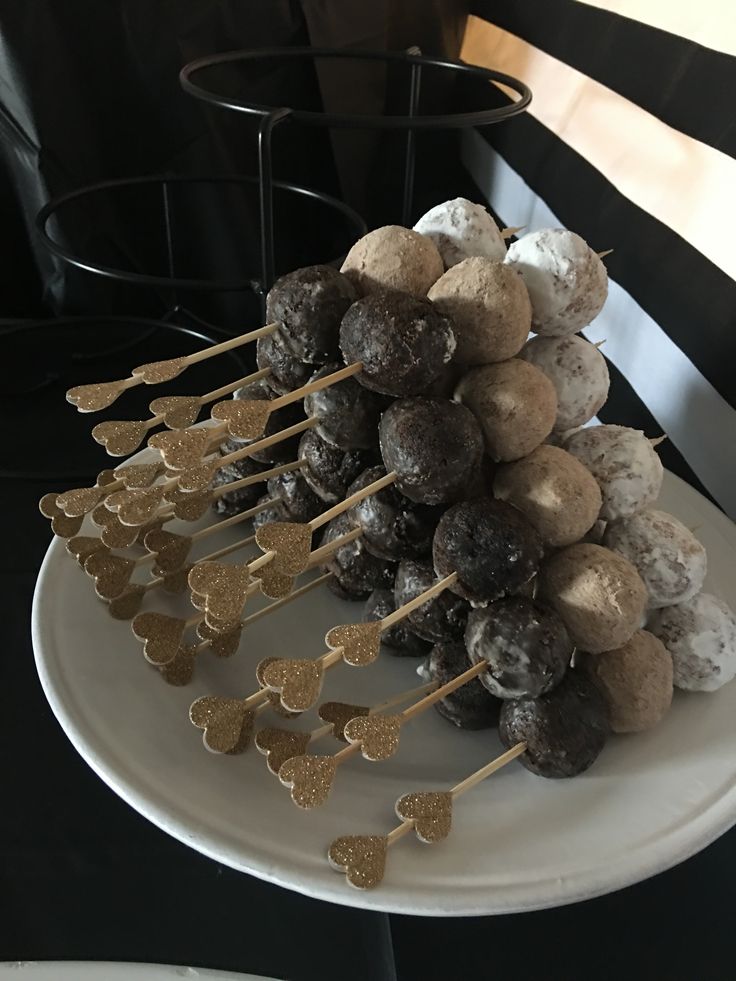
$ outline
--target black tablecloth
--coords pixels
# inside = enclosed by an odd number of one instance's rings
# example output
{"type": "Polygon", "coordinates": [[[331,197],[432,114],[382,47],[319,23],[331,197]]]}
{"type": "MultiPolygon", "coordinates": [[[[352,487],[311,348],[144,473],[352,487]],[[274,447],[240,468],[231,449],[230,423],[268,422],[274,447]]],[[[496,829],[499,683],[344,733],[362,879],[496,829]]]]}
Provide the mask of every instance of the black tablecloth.
{"type": "Polygon", "coordinates": [[[3,733],[0,748],[3,782],[0,812],[0,873],[1,879],[0,960],[83,959],[150,961],[256,972],[294,981],[501,978],[505,981],[580,981],[626,978],[630,981],[710,981],[733,978],[731,931],[735,901],[736,831],[726,835],[700,855],[650,881],[594,901],[537,913],[483,919],[441,920],[364,913],[313,901],[224,868],[167,837],[115,796],[78,756],[52,716],[36,676],[30,640],[30,610],[35,578],[51,533],[35,504],[43,493],[68,487],[53,478],[70,460],[93,475],[99,467],[88,437],[89,417],[79,417],[62,401],[66,377],[5,415],[4,447],[11,441],[11,425],[23,425],[24,441],[15,436],[13,458],[5,457],[4,467],[47,472],[49,479],[3,480],[3,545],[0,571],[7,639],[0,663],[3,733]],[[280,925],[290,923],[290,942],[280,940],[280,925]]]}

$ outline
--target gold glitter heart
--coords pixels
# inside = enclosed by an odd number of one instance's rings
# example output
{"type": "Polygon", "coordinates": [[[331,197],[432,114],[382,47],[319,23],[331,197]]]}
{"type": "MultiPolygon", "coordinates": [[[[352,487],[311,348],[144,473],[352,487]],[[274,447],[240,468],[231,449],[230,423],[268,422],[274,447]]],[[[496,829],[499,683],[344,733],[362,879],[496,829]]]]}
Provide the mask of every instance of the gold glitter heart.
{"type": "Polygon", "coordinates": [[[193,724],[204,731],[203,740],[206,748],[215,753],[225,753],[242,752],[248,745],[254,722],[254,713],[245,707],[245,700],[212,696],[203,696],[195,701],[190,708],[190,719],[193,724]]]}
{"type": "Polygon", "coordinates": [[[48,493],[41,498],[38,503],[39,510],[44,517],[51,519],[57,516],[64,515],[57,503],[58,493],[48,493]]]}
{"type": "Polygon", "coordinates": [[[272,569],[269,564],[258,571],[258,575],[260,583],[260,588],[263,595],[271,599],[280,599],[290,594],[293,590],[294,576],[289,576],[272,569]]]}
{"type": "Polygon", "coordinates": [[[155,561],[156,567],[163,573],[175,572],[184,565],[191,549],[193,539],[189,537],[159,529],[147,533],[144,539],[145,548],[156,556],[155,561]]]}
{"type": "Polygon", "coordinates": [[[318,715],[325,722],[333,725],[332,734],[339,740],[347,742],[344,732],[345,725],[352,719],[361,716],[367,716],[371,710],[367,707],[334,701],[326,702],[319,706],[318,715]]]}
{"type": "Polygon", "coordinates": [[[266,727],[257,732],[254,741],[257,749],[265,756],[268,768],[274,775],[278,776],[281,766],[290,758],[304,754],[310,741],[310,733],[266,727]]]}
{"type": "Polygon", "coordinates": [[[107,607],[110,614],[114,619],[126,621],[133,619],[140,609],[146,591],[144,586],[137,584],[133,584],[128,586],[120,595],[112,599],[107,607]]]}
{"type": "Polygon", "coordinates": [[[116,503],[118,507],[117,516],[122,525],[138,527],[147,523],[155,516],[163,497],[163,491],[161,485],[157,485],[148,489],[142,490],[127,490],[120,493],[127,496],[116,503]]]}
{"type": "Polygon", "coordinates": [[[344,732],[346,740],[350,743],[360,743],[361,754],[367,760],[375,762],[386,760],[395,755],[398,749],[403,719],[401,715],[376,715],[355,718],[345,723],[344,732]]]}
{"type": "Polygon", "coordinates": [[[154,434],[148,441],[149,446],[160,451],[163,457],[165,465],[171,470],[178,471],[186,470],[199,464],[211,440],[211,435],[208,429],[178,429],[154,434]]]}
{"type": "Polygon", "coordinates": [[[91,435],[98,444],[102,445],[110,456],[119,457],[126,456],[136,451],[142,442],[148,430],[146,423],[139,421],[107,421],[97,424],[93,429],[91,435]]]}
{"type": "Polygon", "coordinates": [[[212,629],[205,621],[197,625],[197,634],[200,640],[208,642],[211,651],[216,657],[226,658],[234,655],[238,650],[242,633],[242,624],[238,623],[235,627],[223,633],[212,629]]]}
{"type": "Polygon", "coordinates": [[[181,500],[177,501],[174,505],[174,515],[181,520],[189,522],[195,521],[202,517],[207,511],[211,502],[211,492],[207,491],[203,493],[193,493],[183,495],[181,500]]]}
{"type": "Polygon", "coordinates": [[[342,647],[342,656],[344,661],[353,666],[365,666],[375,661],[378,657],[380,652],[381,632],[380,621],[372,621],[365,623],[358,623],[335,626],[328,631],[325,637],[326,645],[333,650],[342,647]]]}
{"type": "Polygon", "coordinates": [[[292,757],[283,762],[278,772],[279,779],[283,785],[290,788],[292,800],[301,808],[311,809],[321,805],[328,799],[336,771],[335,759],[331,756],[317,756],[301,755],[292,757]]]}
{"type": "Polygon", "coordinates": [[[167,396],[154,399],[149,406],[149,411],[155,416],[161,415],[166,426],[171,429],[184,429],[192,425],[196,422],[201,406],[199,397],[183,396],[167,396]]]}
{"type": "Polygon", "coordinates": [[[187,591],[188,587],[188,576],[194,565],[186,565],[180,569],[162,576],[161,588],[166,592],[170,594],[181,594],[187,591]]]}
{"type": "Polygon", "coordinates": [[[413,821],[415,832],[420,840],[429,844],[444,840],[450,834],[452,823],[452,810],[453,798],[450,792],[418,792],[404,795],[396,802],[395,811],[401,821],[413,821]]]}
{"type": "Polygon", "coordinates": [[[178,480],[179,482],[179,489],[184,492],[199,492],[209,488],[215,473],[218,468],[217,460],[209,463],[204,463],[198,466],[194,466],[180,472],[178,480]]]}
{"type": "MultiPolygon", "coordinates": [[[[205,612],[206,608],[206,596],[195,591],[191,591],[190,594],[190,602],[194,608],[201,612],[205,612]]],[[[191,583],[190,586],[190,591],[191,589],[191,583]]]]}
{"type": "Polygon", "coordinates": [[[271,563],[273,570],[286,575],[295,576],[307,569],[310,556],[312,534],[307,524],[282,522],[272,522],[260,527],[256,532],[256,542],[264,553],[273,551],[275,554],[271,563]]]}
{"type": "Polygon", "coordinates": [[[132,374],[137,377],[141,377],[145,384],[157,384],[172,380],[178,376],[187,366],[188,363],[186,357],[180,357],[172,359],[144,364],[133,369],[132,374]]]}
{"type": "Polygon", "coordinates": [[[115,479],[120,479],[126,489],[140,489],[149,487],[154,481],[161,471],[161,466],[158,462],[153,464],[143,464],[127,465],[117,468],[114,472],[115,479]]]}
{"type": "Polygon", "coordinates": [[[254,440],[263,436],[271,410],[269,402],[265,400],[240,400],[230,399],[214,405],[211,411],[212,418],[227,424],[230,437],[241,440],[254,440]]]}
{"type": "Polygon", "coordinates": [[[193,567],[189,577],[189,584],[192,590],[206,596],[206,611],[212,619],[233,622],[238,619],[246,601],[249,587],[253,581],[247,565],[226,565],[216,562],[202,562],[193,567]]]}
{"type": "Polygon", "coordinates": [[[262,674],[266,686],[280,693],[281,704],[290,711],[300,712],[305,711],[315,704],[321,691],[324,670],[321,661],[305,659],[278,659],[264,668],[262,674]]]}
{"type": "Polygon", "coordinates": [[[123,593],[129,583],[135,564],[132,560],[119,556],[114,555],[107,551],[96,551],[85,560],[84,569],[95,580],[95,592],[102,599],[111,600],[123,593]]]}
{"type": "Polygon", "coordinates": [[[64,492],[57,497],[57,505],[67,517],[76,517],[83,516],[93,510],[99,502],[104,492],[102,488],[96,487],[78,488],[64,492]]]}
{"type": "Polygon", "coordinates": [[[101,471],[98,475],[96,481],[96,485],[99,487],[104,487],[116,480],[115,471],[109,468],[101,471]]]}
{"type": "Polygon", "coordinates": [[[66,546],[67,551],[76,559],[79,565],[83,568],[87,558],[98,551],[103,551],[108,552],[109,550],[100,538],[91,536],[75,536],[67,541],[66,546]]]}
{"type": "Polygon", "coordinates": [[[375,888],[384,878],[387,847],[387,840],[385,836],[360,836],[352,835],[339,837],[333,841],[328,850],[328,859],[333,868],[346,874],[347,881],[353,886],[360,889],[375,888]]]}
{"type": "Polygon", "coordinates": [[[43,496],[39,502],[39,509],[43,515],[51,520],[51,527],[54,534],[62,538],[68,539],[77,535],[84,520],[83,516],[75,517],[67,517],[56,504],[57,494],[51,493],[43,496]]]}
{"type": "MultiPolygon", "coordinates": [[[[303,713],[300,712],[293,712],[285,708],[281,703],[280,695],[274,691],[268,691],[268,698],[269,706],[274,713],[289,719],[296,718],[303,713]]],[[[261,688],[267,687],[262,674],[269,665],[276,662],[279,659],[275,657],[266,657],[260,661],[256,667],[256,678],[261,688]]]]}
{"type": "Polygon", "coordinates": [[[183,645],[171,661],[158,669],[162,677],[171,686],[184,686],[191,681],[194,673],[196,654],[196,646],[183,645]]]}
{"type": "Polygon", "coordinates": [[[101,529],[101,541],[110,548],[122,548],[130,546],[136,541],[139,529],[125,526],[120,523],[117,515],[106,508],[104,501],[91,513],[92,523],[101,529]]]}
{"type": "Polygon", "coordinates": [[[106,383],[97,383],[74,387],[66,392],[66,400],[76,406],[80,412],[86,413],[99,411],[111,405],[127,387],[125,381],[117,380],[106,383]]]}
{"type": "Polygon", "coordinates": [[[145,612],[137,615],[132,622],[132,631],[139,640],[143,641],[144,647],[143,652],[146,659],[158,667],[171,661],[176,655],[186,628],[185,620],[165,615],[157,612],[145,612]]]}

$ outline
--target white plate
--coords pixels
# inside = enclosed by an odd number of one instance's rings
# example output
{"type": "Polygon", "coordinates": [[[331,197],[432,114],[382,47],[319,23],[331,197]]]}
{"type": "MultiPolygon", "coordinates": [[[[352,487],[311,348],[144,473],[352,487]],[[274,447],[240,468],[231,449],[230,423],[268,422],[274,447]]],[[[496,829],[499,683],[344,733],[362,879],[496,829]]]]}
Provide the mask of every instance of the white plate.
{"type": "MultiPolygon", "coordinates": [[[[370,909],[429,915],[474,915],[537,909],[593,897],[646,878],[695,854],[736,822],[736,683],[714,694],[678,694],[665,722],[648,733],[612,738],[591,770],[572,780],[544,780],[514,762],[457,802],[452,835],[442,844],[427,847],[408,837],[390,849],[385,880],[375,891],[355,891],[325,860],[330,840],[347,833],[387,833],[395,824],[392,805],[403,792],[447,788],[501,751],[496,731],[468,733],[455,730],[432,711],[407,725],[398,754],[388,762],[373,765],[359,758],[340,768],[331,798],[323,808],[308,813],[298,810],[255,749],[236,757],[212,755],[203,749],[200,734],[187,720],[191,700],[205,693],[241,696],[253,691],[253,667],[263,656],[319,656],[327,627],[359,618],[362,607],[338,600],[322,588],[249,628],[236,658],[223,662],[202,654],[195,679],[187,688],[169,688],[145,661],[128,625],[111,620],[60,540],[51,543],[39,576],[33,605],[33,640],[39,674],[48,700],[67,735],[90,766],[127,802],[166,832],[219,862],[313,897],[370,909]]],[[[736,531],[731,521],[682,481],[668,473],[659,504],[695,529],[709,551],[708,587],[736,607],[736,531]]],[[[324,696],[368,704],[417,684],[416,661],[383,655],[373,667],[358,670],[342,665],[328,674],[324,696]]],[[[340,745],[326,739],[319,752],[331,752],[340,745]]],[[[206,542],[216,549],[228,532],[206,542]]]]}
{"type": "Polygon", "coordinates": [[[275,981],[270,979],[255,975],[177,966],[133,963],[53,961],[37,962],[0,962],[0,981],[180,981],[185,978],[191,981],[275,981]]]}

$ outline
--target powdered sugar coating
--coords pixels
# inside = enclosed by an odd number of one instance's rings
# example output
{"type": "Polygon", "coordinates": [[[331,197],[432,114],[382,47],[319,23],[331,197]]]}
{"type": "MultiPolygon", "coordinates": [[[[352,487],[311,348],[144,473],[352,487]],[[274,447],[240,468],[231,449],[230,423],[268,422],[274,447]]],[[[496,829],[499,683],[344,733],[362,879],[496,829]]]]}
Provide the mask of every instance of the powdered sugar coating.
{"type": "Polygon", "coordinates": [[[654,503],[659,494],[663,478],[663,467],[656,452],[643,432],[627,427],[613,425],[590,426],[574,433],[564,444],[564,448],[579,459],[591,472],[598,482],[602,493],[603,501],[600,518],[611,521],[630,516],[654,503]]]}
{"type": "Polygon", "coordinates": [[[610,380],[606,360],[596,347],[581,337],[573,335],[568,337],[533,337],[520,352],[519,357],[536,366],[551,380],[557,393],[558,405],[554,431],[565,431],[581,426],[595,416],[605,402],[608,394],[610,380]]]}
{"type": "Polygon", "coordinates": [[[483,206],[462,198],[456,198],[433,207],[415,223],[414,230],[430,238],[436,246],[447,269],[470,257],[483,256],[503,261],[506,254],[506,244],[493,219],[483,206]]]}
{"type": "Polygon", "coordinates": [[[519,271],[526,285],[532,303],[534,331],[545,336],[566,336],[575,333],[592,321],[601,310],[607,297],[608,279],[605,267],[597,255],[580,236],[567,230],[547,228],[523,236],[509,247],[505,261],[519,271]]]}
{"type": "Polygon", "coordinates": [[[668,513],[648,508],[628,518],[608,524],[604,538],[604,545],[624,555],[636,568],[648,588],[650,609],[675,605],[692,598],[702,587],[707,571],[706,549],[681,522],[668,513]]]}
{"type": "Polygon", "coordinates": [[[648,630],[660,639],[673,657],[674,683],[679,688],[692,691],[715,691],[736,677],[736,616],[724,602],[711,594],[699,593],[688,601],[656,611],[648,623],[648,630]]]}

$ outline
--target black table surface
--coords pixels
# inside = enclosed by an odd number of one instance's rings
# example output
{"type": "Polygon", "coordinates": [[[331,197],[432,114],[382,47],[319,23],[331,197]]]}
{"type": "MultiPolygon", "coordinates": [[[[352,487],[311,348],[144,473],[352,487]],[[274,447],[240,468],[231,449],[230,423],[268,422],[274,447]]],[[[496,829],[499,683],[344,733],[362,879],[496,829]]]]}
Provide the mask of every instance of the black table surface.
{"type": "Polygon", "coordinates": [[[5,648],[0,662],[3,732],[0,748],[3,780],[0,814],[0,960],[103,960],[146,961],[245,971],[298,981],[353,981],[502,978],[506,981],[620,981],[711,981],[736,978],[731,930],[735,905],[736,831],[729,832],[702,853],[651,880],[596,900],[541,912],[490,918],[434,919],[368,913],[315,901],[225,868],[168,837],[125,804],[85,764],[65,737],[45,700],[35,671],[30,636],[30,611],[36,575],[51,535],[36,507],[41,494],[75,485],[56,476],[71,469],[95,473],[105,463],[90,450],[89,417],[78,417],[63,401],[64,378],[41,395],[5,411],[4,435],[15,449],[4,465],[16,474],[2,483],[4,546],[0,555],[0,580],[5,612],[5,648]],[[29,435],[25,449],[10,429],[21,424],[29,435]],[[21,470],[38,472],[35,480],[17,479],[21,470]],[[52,438],[62,419],[65,426],[61,440],[52,438]]]}

